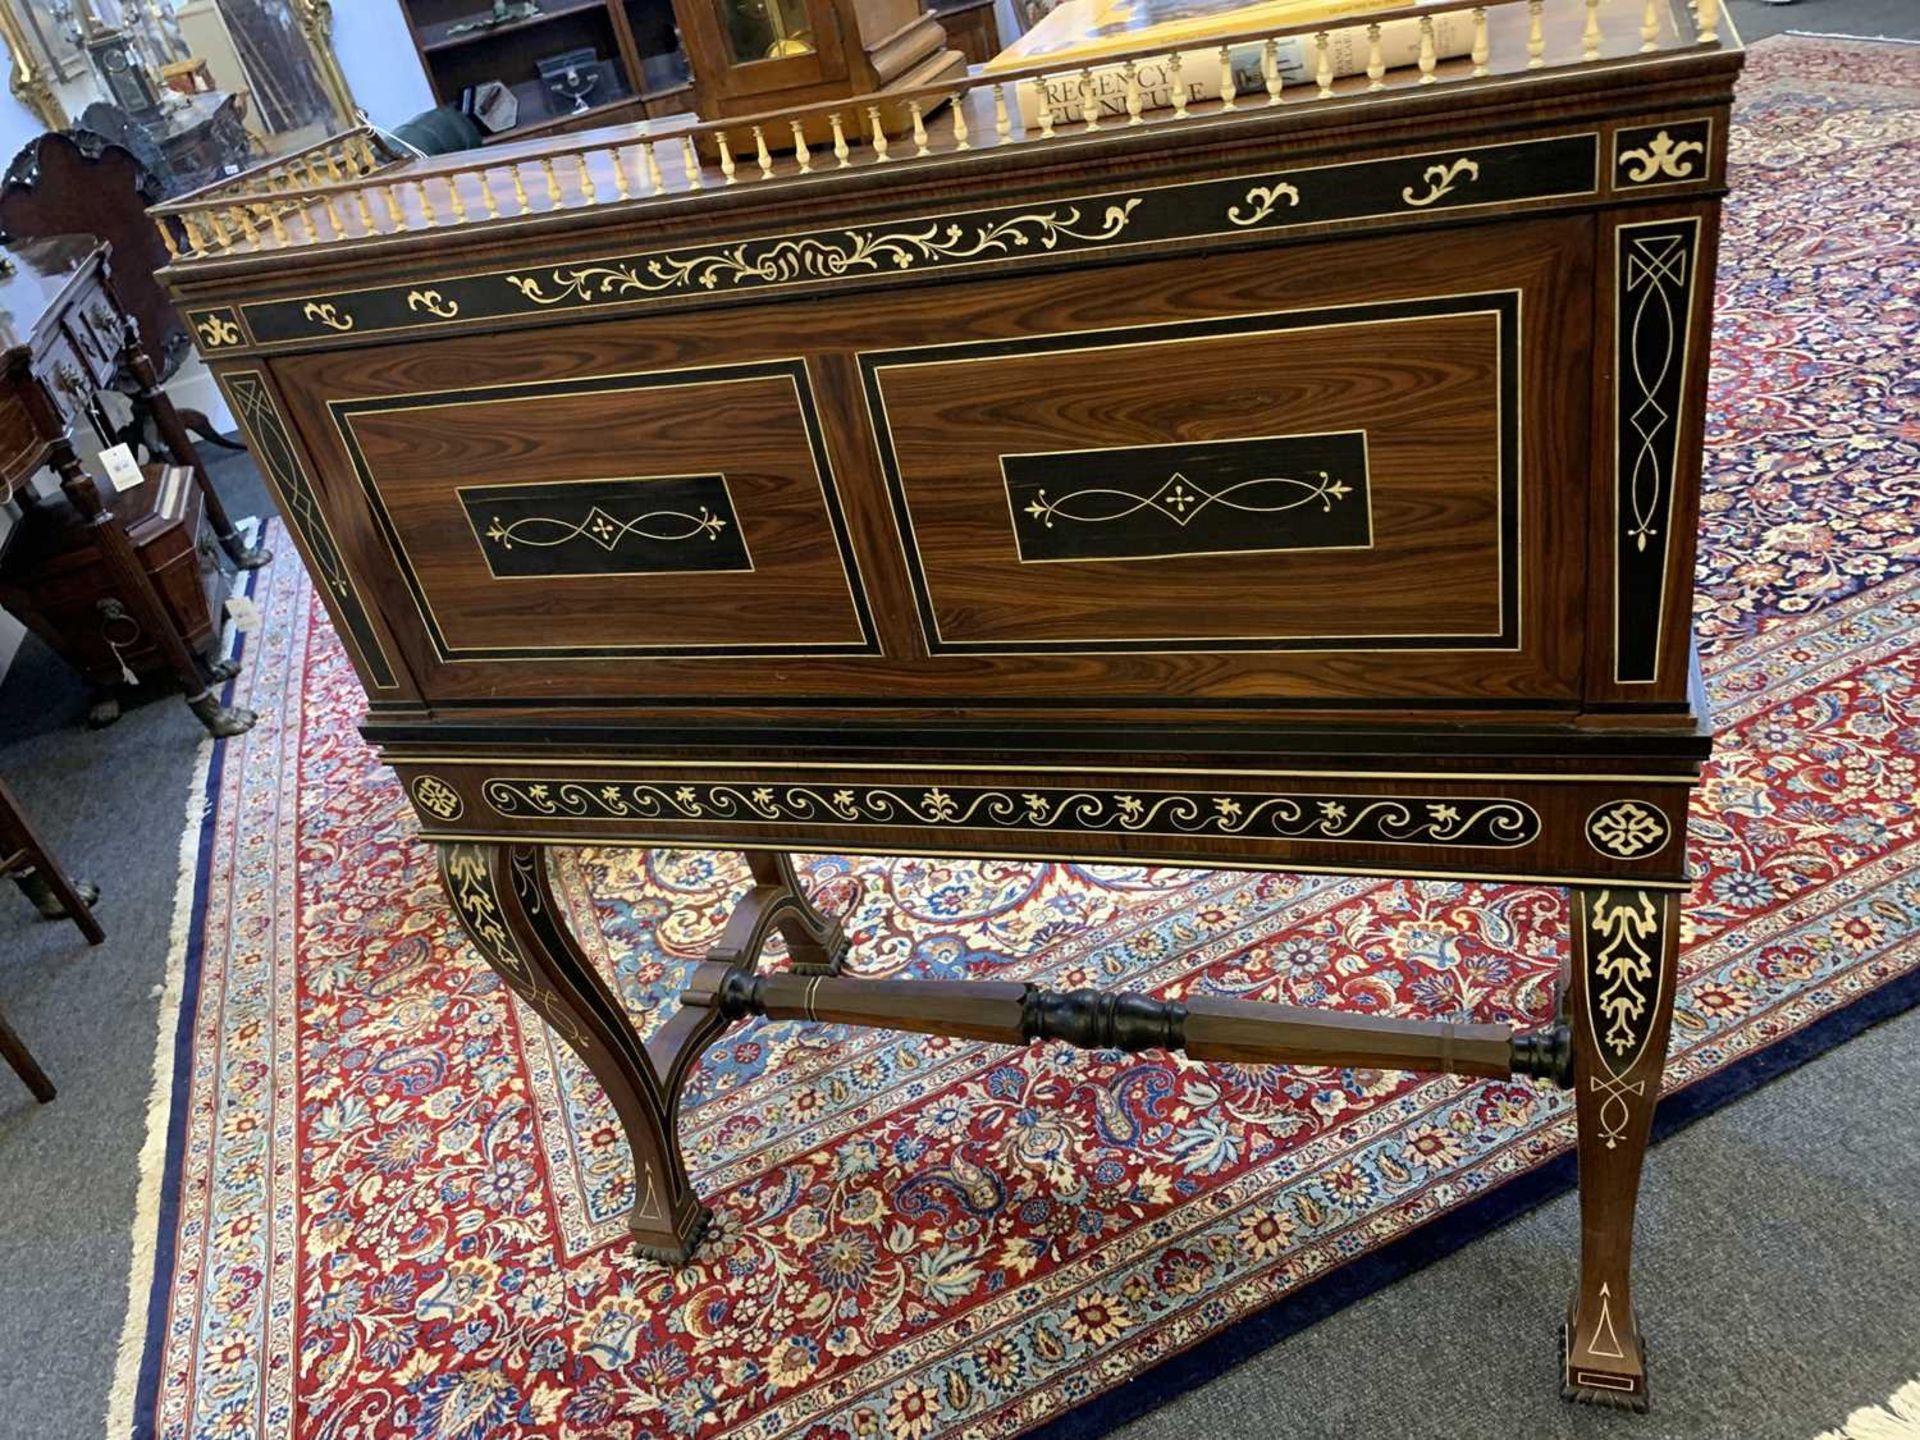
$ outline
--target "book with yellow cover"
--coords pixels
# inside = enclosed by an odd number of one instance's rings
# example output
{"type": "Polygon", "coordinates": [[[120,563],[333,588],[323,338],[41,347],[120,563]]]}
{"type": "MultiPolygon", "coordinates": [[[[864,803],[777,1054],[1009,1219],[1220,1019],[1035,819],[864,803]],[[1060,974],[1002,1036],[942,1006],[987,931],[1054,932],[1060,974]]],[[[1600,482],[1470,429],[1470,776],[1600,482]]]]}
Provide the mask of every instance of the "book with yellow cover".
{"type": "Polygon", "coordinates": [[[1407,0],[1258,0],[1250,5],[1241,0],[1066,0],[982,67],[987,74],[1039,64],[1076,65],[1145,48],[1186,48],[1251,30],[1363,17],[1369,12],[1397,8],[1407,0]]]}

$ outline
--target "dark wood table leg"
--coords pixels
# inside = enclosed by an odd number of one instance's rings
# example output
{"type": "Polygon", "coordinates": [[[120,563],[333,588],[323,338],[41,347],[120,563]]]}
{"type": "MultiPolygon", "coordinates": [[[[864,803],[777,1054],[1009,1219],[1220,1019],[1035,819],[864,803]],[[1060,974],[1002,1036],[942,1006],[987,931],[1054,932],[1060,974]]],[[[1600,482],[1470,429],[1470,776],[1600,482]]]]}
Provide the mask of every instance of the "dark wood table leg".
{"type": "MultiPolygon", "coordinates": [[[[780,891],[793,902],[779,904],[775,923],[786,943],[793,970],[803,973],[841,974],[849,943],[838,920],[821,913],[804,891],[787,851],[749,851],[744,852],[758,889],[780,891]]],[[[783,900],[783,895],[770,894],[761,902],[769,905],[783,900]]]]}
{"type": "Polygon", "coordinates": [[[258,719],[252,710],[222,704],[203,665],[176,628],[149,576],[143,569],[129,537],[103,501],[93,478],[82,466],[68,437],[51,443],[49,460],[62,480],[62,490],[79,513],[95,527],[97,541],[122,596],[140,624],[147,630],[182,687],[188,706],[212,735],[223,738],[246,732],[258,719]]]}
{"type": "Polygon", "coordinates": [[[90,907],[99,899],[99,888],[89,882],[72,879],[39,835],[5,782],[0,780],[0,861],[16,847],[32,869],[17,872],[15,877],[26,897],[49,919],[72,919],[90,945],[101,945],[106,937],[90,907]]]}
{"type": "Polygon", "coordinates": [[[55,1087],[24,1044],[0,1013],[0,1057],[4,1058],[40,1103],[48,1103],[56,1097],[55,1087]]]}
{"type": "Polygon", "coordinates": [[[1681,893],[1628,887],[1573,891],[1573,959],[1570,991],[1577,1114],[1581,1250],[1580,1280],[1568,1314],[1564,1345],[1563,1393],[1568,1399],[1645,1410],[1648,1400],[1645,1348],[1632,1302],[1630,1267],[1637,1193],[1655,1105],[1659,1096],[1674,1002],[1681,893]]]}
{"type": "Polygon", "coordinates": [[[530,1003],[601,1083],[620,1120],[635,1161],[635,1203],[629,1226],[642,1254],[669,1263],[685,1262],[710,1219],[687,1178],[674,1129],[679,1089],[669,1090],[618,999],[581,950],[556,906],[544,857],[538,848],[524,844],[441,844],[441,873],[455,911],[470,940],[505,983],[530,1003]]]}
{"type": "MultiPolygon", "coordinates": [[[[490,966],[548,1022],[600,1082],[621,1121],[633,1155],[636,1199],[629,1226],[641,1255],[674,1266],[688,1261],[712,1218],[691,1184],[679,1146],[677,1126],[684,1084],[706,1047],[732,1023],[717,1010],[681,1006],[643,1043],[620,1001],[590,962],[562,918],[540,848],[528,845],[448,843],[439,846],[443,880],[462,927],[490,966]]],[[[757,883],[736,908],[709,959],[743,971],[754,970],[767,938],[777,929],[786,939],[795,962],[812,973],[837,973],[848,947],[840,928],[807,901],[785,853],[749,852],[757,883]]]]}
{"type": "Polygon", "coordinates": [[[232,524],[184,423],[171,398],[159,384],[157,373],[132,321],[128,320],[123,358],[139,389],[137,400],[150,414],[170,460],[189,468],[202,495],[205,512],[217,539],[235,566],[242,569],[258,568],[272,559],[271,551],[261,546],[248,546],[232,524]]]}

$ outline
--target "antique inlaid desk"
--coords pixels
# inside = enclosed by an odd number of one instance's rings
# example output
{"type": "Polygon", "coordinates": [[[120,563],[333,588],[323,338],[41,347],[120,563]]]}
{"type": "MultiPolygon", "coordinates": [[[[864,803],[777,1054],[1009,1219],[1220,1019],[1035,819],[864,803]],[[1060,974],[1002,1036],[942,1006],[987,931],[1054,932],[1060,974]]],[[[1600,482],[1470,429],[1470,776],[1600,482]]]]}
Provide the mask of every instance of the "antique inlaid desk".
{"type": "Polygon", "coordinates": [[[1711,284],[1736,50],[1711,0],[1513,0],[1480,8],[1450,0],[1393,19],[1468,25],[1470,55],[1384,72],[1375,38],[1304,33],[1307,73],[1281,65],[1286,31],[1223,46],[1231,101],[1146,109],[1160,55],[1078,80],[1079,110],[1021,126],[1020,93],[1041,71],[656,135],[624,128],[472,156],[400,161],[367,132],[156,211],[178,256],[169,280],[273,487],[371,699],[366,731],[402,777],[472,942],[592,1066],[621,1115],[637,1166],[633,1232],[644,1254],[684,1260],[706,1224],[674,1137],[679,1091],[700,1050],[737,1017],[759,1014],[1232,1059],[1537,1076],[1577,1090],[1583,1254],[1564,1350],[1568,1394],[1641,1405],[1646,1365],[1627,1280],[1635,1195],[1671,1017],[1688,796],[1708,749],[1687,635],[1711,284]],[[843,937],[796,889],[790,849],[1102,859],[1554,881],[1574,890],[1573,949],[1560,1015],[1534,1030],[987,984],[865,981],[842,975],[843,937]],[[645,1044],[558,917],[541,847],[592,842],[739,848],[758,881],[679,1007],[645,1044]],[[757,974],[762,940],[783,933],[793,972],[757,974]]]}

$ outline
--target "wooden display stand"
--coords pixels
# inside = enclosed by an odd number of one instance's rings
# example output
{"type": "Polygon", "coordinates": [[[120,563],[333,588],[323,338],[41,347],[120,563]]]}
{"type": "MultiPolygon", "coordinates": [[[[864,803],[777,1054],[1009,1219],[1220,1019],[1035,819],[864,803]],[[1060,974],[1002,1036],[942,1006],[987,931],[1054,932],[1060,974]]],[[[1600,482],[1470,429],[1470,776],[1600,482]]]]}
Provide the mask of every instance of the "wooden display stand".
{"type": "Polygon", "coordinates": [[[681,1089],[709,1041],[753,1014],[1281,1064],[1362,1064],[1571,1084],[1578,1112],[1582,1238],[1561,1383],[1577,1399],[1644,1406],[1647,1368],[1628,1278],[1635,1198],[1673,1011],[1689,795],[1711,746],[1688,637],[1713,275],[1737,45],[1721,42],[1717,0],[1445,0],[1369,20],[1464,19],[1472,53],[1391,71],[1312,27],[1223,39],[1258,56],[1306,50],[1309,79],[1220,68],[1220,99],[1143,113],[1141,72],[1169,56],[1120,56],[1121,89],[1071,127],[1018,120],[1045,68],[778,110],[752,123],[763,146],[736,164],[737,123],[716,119],[663,138],[604,131],[482,166],[456,155],[274,195],[292,213],[265,232],[244,189],[163,208],[183,257],[168,277],[273,486],[371,698],[366,731],[404,783],[472,944],[592,1067],[622,1120],[635,1160],[639,1252],[683,1261],[708,1223],[677,1146],[681,1089]],[[799,890],[791,850],[1109,861],[1549,882],[1575,896],[1560,1013],[1520,1030],[964,982],[867,982],[840,974],[847,942],[799,890]],[[542,850],[578,843],[729,847],[748,853],[755,881],[690,990],[644,1041],[561,918],[542,850]],[[859,127],[888,104],[913,113],[909,140],[859,127]],[[799,976],[753,973],[777,931],[799,976]]]}

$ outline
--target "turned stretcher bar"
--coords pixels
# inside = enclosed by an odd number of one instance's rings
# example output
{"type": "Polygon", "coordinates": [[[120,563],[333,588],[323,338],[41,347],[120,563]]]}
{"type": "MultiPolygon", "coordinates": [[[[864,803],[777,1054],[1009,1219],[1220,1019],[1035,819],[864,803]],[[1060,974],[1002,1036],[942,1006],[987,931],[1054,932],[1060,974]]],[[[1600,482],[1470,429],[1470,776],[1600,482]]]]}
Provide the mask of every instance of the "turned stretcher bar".
{"type": "Polygon", "coordinates": [[[1016,1045],[1052,1039],[1093,1050],[1180,1050],[1195,1059],[1237,1063],[1378,1068],[1496,1078],[1522,1075],[1571,1084],[1571,1037],[1560,1022],[1528,1032],[1507,1026],[1354,1015],[1279,1004],[1206,998],[1170,1002],[1143,995],[1082,989],[1066,992],[1016,982],[871,980],[819,974],[754,974],[717,961],[697,966],[682,1003],[717,1012],[731,1022],[750,1016],[856,1025],[1016,1045]]]}

